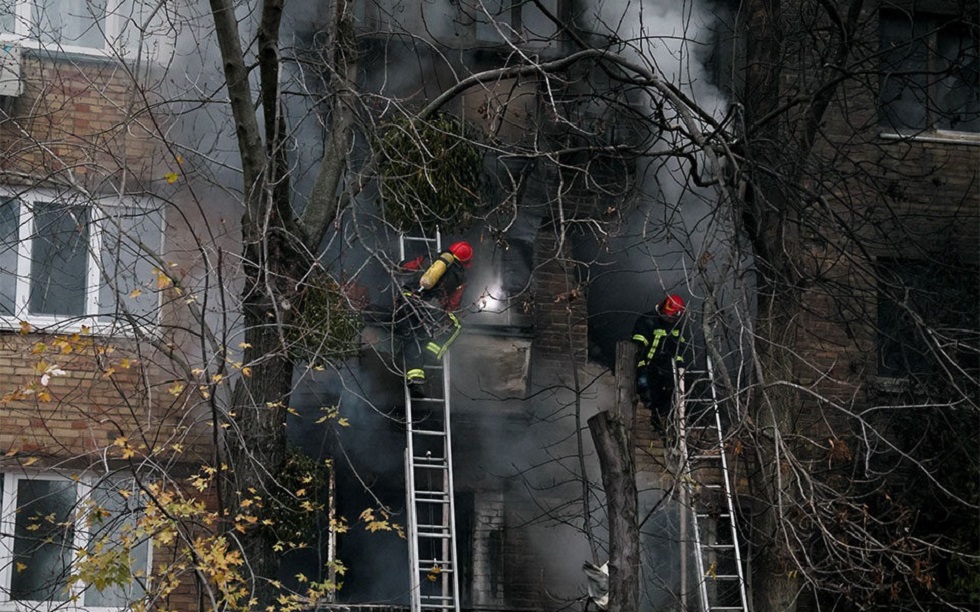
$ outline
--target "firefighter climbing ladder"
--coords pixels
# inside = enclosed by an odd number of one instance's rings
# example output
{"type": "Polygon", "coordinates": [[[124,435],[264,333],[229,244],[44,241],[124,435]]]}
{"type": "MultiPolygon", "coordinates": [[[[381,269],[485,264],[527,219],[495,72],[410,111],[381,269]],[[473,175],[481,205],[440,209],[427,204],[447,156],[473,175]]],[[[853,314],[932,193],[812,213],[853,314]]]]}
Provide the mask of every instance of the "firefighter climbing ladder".
{"type": "MultiPolygon", "coordinates": [[[[449,353],[438,366],[427,366],[426,371],[438,376],[440,384],[432,384],[427,397],[412,397],[407,384],[404,389],[407,441],[405,459],[407,499],[409,557],[411,576],[411,612],[448,611],[460,612],[457,566],[449,391],[451,387],[449,353]]],[[[402,235],[400,242],[400,256],[403,261],[409,256],[408,249],[412,242],[428,251],[433,248],[437,254],[441,249],[440,237],[438,233],[432,238],[402,235]]]]}
{"type": "Polygon", "coordinates": [[[710,358],[706,371],[690,372],[679,382],[678,423],[680,428],[679,445],[682,478],[685,485],[685,496],[691,519],[699,601],[702,612],[740,611],[748,612],[745,578],[737,534],[735,509],[718,398],[710,358]],[[686,390],[684,378],[691,381],[691,388],[686,390]]]}

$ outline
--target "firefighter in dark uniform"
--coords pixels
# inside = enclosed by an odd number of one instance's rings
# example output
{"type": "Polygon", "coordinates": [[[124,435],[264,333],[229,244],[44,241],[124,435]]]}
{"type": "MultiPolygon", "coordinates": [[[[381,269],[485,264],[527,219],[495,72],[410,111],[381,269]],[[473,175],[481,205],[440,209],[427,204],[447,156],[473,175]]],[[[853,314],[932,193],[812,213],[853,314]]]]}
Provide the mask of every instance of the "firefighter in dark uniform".
{"type": "Polygon", "coordinates": [[[641,402],[651,410],[654,429],[662,434],[666,433],[673,403],[675,384],[675,368],[677,379],[683,377],[685,340],[682,335],[682,318],[685,308],[684,300],[679,295],[668,295],[655,309],[642,315],[636,320],[633,330],[632,341],[637,345],[637,366],[636,391],[641,402]]]}
{"type": "Polygon", "coordinates": [[[399,266],[401,271],[413,273],[413,280],[404,286],[396,313],[396,324],[402,341],[406,383],[414,397],[427,395],[426,364],[440,361],[460,333],[461,325],[458,318],[454,313],[459,310],[465,286],[465,273],[472,260],[473,250],[468,242],[461,241],[453,244],[430,263],[424,256],[401,262],[399,266]]]}

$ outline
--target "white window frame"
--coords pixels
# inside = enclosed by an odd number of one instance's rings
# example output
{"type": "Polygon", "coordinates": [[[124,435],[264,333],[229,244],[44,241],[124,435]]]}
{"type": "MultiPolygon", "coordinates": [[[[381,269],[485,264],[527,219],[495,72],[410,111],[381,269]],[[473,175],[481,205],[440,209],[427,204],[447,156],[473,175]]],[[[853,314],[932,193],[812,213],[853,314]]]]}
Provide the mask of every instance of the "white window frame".
{"type": "Polygon", "coordinates": [[[9,0],[15,5],[14,32],[0,32],[0,42],[19,42],[24,48],[41,49],[46,51],[107,57],[113,57],[119,55],[121,50],[114,50],[113,45],[119,38],[122,32],[123,22],[120,16],[120,9],[123,5],[123,0],[107,0],[105,18],[103,24],[105,35],[102,39],[102,47],[89,47],[49,42],[44,42],[36,38],[32,38],[30,33],[32,8],[38,0],[9,0]]]}
{"type": "MultiPolygon", "coordinates": [[[[150,204],[131,197],[122,198],[112,197],[100,198],[85,204],[89,209],[88,245],[86,260],[86,282],[84,296],[84,309],[82,315],[63,315],[35,314],[30,311],[31,265],[31,237],[34,231],[34,219],[33,206],[40,202],[53,202],[80,195],[69,190],[37,189],[18,190],[0,185],[0,200],[11,198],[19,202],[17,215],[18,223],[18,235],[14,306],[12,315],[0,314],[0,329],[20,330],[22,321],[28,322],[34,329],[59,332],[76,332],[86,328],[96,334],[109,332],[132,333],[128,326],[118,329],[110,315],[99,315],[99,304],[100,290],[103,284],[100,272],[103,228],[108,219],[103,211],[107,208],[130,208],[151,210],[150,204]]],[[[161,227],[160,246],[162,252],[165,235],[161,227]]],[[[157,295],[156,310],[160,305],[160,296],[157,295]]],[[[161,202],[153,201],[153,205],[160,206],[161,202]]],[[[84,202],[84,198],[79,198],[80,204],[84,202]]]]}
{"type": "MultiPolygon", "coordinates": [[[[72,610],[82,612],[124,612],[127,608],[98,606],[84,606],[84,593],[88,585],[76,582],[70,587],[68,601],[11,600],[9,595],[13,569],[14,540],[17,503],[16,496],[19,482],[25,480],[47,480],[74,484],[76,496],[74,514],[74,530],[72,544],[74,550],[82,550],[89,544],[90,534],[85,518],[86,502],[101,480],[96,475],[89,473],[81,476],[52,473],[21,471],[20,473],[6,472],[0,474],[3,481],[3,494],[0,498],[0,612],[40,612],[44,611],[57,612],[72,610]]],[[[145,571],[145,576],[150,577],[153,560],[152,542],[148,541],[145,571]]]]}

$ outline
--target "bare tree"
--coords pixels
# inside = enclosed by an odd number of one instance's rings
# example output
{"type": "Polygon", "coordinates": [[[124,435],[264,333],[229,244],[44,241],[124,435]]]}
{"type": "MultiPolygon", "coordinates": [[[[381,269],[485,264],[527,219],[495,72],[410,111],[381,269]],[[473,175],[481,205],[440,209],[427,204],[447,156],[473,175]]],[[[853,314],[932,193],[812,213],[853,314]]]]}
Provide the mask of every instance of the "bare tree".
{"type": "MultiPolygon", "coordinates": [[[[256,507],[304,497],[286,476],[290,463],[285,425],[297,378],[350,356],[348,319],[353,301],[342,285],[361,274],[325,257],[376,229],[405,230],[393,211],[374,204],[374,192],[399,193],[391,169],[409,169],[430,184],[448,150],[475,150],[492,196],[463,180],[476,202],[464,215],[503,250],[516,241],[509,231],[523,214],[554,235],[547,259],[583,279],[552,299],[568,302],[567,337],[584,332],[572,302],[596,295],[642,254],[641,278],[690,296],[700,354],[714,360],[737,468],[756,610],[790,610],[805,598],[825,607],[966,607],[978,560],[974,534],[950,527],[976,525],[977,415],[976,211],[971,206],[977,166],[962,162],[963,133],[976,132],[976,89],[956,84],[975,74],[975,14],[960,6],[924,17],[899,7],[871,7],[862,2],[787,3],[752,0],[731,9],[728,35],[706,36],[690,12],[680,11],[677,32],[657,32],[644,8],[526,2],[496,12],[487,2],[461,2],[452,19],[436,23],[422,6],[418,18],[337,0],[314,12],[309,32],[291,33],[282,26],[287,3],[213,1],[199,14],[161,5],[139,24],[168,30],[178,54],[188,41],[203,48],[212,33],[220,52],[221,84],[211,88],[176,62],[141,71],[141,62],[122,57],[132,105],[110,133],[148,133],[155,144],[145,176],[166,174],[166,183],[130,188],[136,154],[114,148],[110,137],[87,143],[105,184],[87,185],[80,161],[62,155],[52,176],[22,177],[32,191],[57,180],[80,192],[154,193],[187,240],[180,256],[142,239],[126,215],[104,215],[126,235],[91,244],[139,254],[130,263],[165,296],[163,326],[146,325],[154,317],[135,301],[141,290],[104,259],[96,258],[129,338],[105,334],[107,348],[126,347],[147,369],[122,385],[123,361],[74,338],[59,346],[91,350],[92,389],[111,383],[127,415],[115,417],[111,448],[140,475],[168,475],[193,462],[176,450],[192,440],[215,453],[193,486],[217,484],[217,510],[195,516],[177,532],[211,607],[273,603],[281,548],[290,538],[256,507]],[[221,526],[224,546],[241,546],[244,571],[233,587],[217,587],[207,550],[193,546],[200,527],[221,526]],[[233,147],[198,131],[192,145],[174,135],[173,116],[191,121],[196,106],[229,108],[233,147]],[[396,85],[397,71],[363,64],[390,53],[433,59],[424,84],[396,85]],[[479,31],[489,50],[469,64],[438,30],[466,23],[479,31]],[[895,126],[905,102],[921,94],[924,118],[895,126]],[[698,47],[736,50],[703,72],[698,47]],[[389,148],[391,137],[422,154],[408,158],[389,148]],[[172,438],[145,424],[151,415],[175,429],[172,438]],[[737,76],[722,102],[721,73],[737,76]],[[920,47],[935,55],[926,69],[917,63],[920,47]],[[215,194],[231,196],[223,222],[215,194]],[[188,77],[179,96],[164,85],[188,77]]],[[[576,454],[560,457],[577,489],[541,513],[582,529],[596,562],[604,549],[596,481],[585,460],[583,396],[596,381],[582,374],[588,357],[571,344],[558,384],[576,454]]],[[[617,499],[607,463],[605,515],[633,522],[630,499],[617,499]]],[[[28,412],[38,409],[38,383],[21,385],[7,399],[28,412]]],[[[370,243],[362,266],[394,263],[392,249],[370,243]]],[[[32,136],[38,159],[57,149],[58,137],[32,136]]],[[[621,459],[629,475],[628,437],[604,457],[621,459]]],[[[403,210],[436,205],[417,194],[404,197],[403,210]]],[[[526,278],[514,283],[509,300],[530,299],[526,278]]],[[[65,368],[47,361],[42,374],[59,381],[65,368]]],[[[26,132],[38,113],[4,124],[26,132]]],[[[632,602],[633,586],[616,582],[613,593],[632,602]]],[[[424,225],[443,212],[433,210],[406,223],[424,225]]],[[[165,498],[145,477],[142,494],[165,498]]]]}

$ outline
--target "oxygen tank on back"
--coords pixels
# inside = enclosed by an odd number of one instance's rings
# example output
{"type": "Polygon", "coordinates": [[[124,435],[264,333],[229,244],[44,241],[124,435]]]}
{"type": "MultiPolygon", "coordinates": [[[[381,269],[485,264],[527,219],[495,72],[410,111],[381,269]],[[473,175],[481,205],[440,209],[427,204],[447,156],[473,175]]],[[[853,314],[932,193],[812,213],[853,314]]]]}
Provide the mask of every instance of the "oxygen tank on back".
{"type": "Polygon", "coordinates": [[[450,265],[455,261],[455,257],[451,253],[443,252],[439,256],[425,272],[420,279],[420,287],[424,290],[430,290],[436,285],[450,265]]]}

